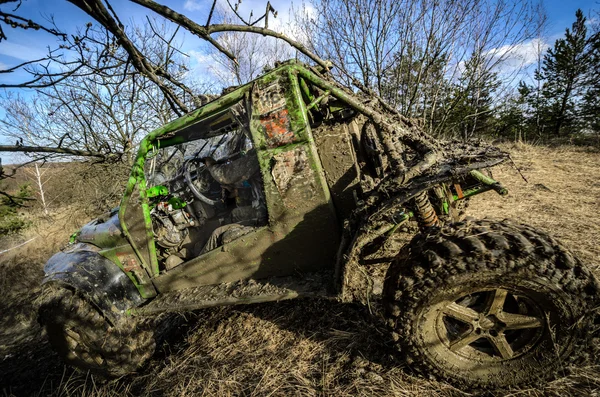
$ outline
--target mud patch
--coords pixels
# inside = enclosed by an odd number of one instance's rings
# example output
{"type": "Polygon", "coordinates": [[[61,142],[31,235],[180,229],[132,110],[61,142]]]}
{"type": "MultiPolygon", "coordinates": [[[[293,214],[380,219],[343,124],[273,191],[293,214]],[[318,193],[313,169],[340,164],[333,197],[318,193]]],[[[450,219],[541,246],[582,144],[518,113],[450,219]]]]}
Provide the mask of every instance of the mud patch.
{"type": "Polygon", "coordinates": [[[58,357],[52,350],[37,320],[39,288],[37,286],[41,280],[41,272],[27,274],[27,267],[23,266],[3,264],[2,276],[12,280],[12,284],[5,284],[2,292],[3,296],[0,305],[0,390],[17,395],[26,395],[39,392],[42,388],[47,377],[59,376],[63,370],[63,366],[58,357]]]}

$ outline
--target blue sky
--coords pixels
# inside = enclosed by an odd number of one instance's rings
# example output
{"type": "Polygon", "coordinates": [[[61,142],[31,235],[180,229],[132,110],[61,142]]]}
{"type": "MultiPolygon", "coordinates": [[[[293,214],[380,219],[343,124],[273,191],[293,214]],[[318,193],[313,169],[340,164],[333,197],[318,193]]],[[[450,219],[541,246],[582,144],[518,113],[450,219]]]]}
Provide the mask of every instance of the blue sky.
{"type": "Polygon", "coordinates": [[[600,4],[593,0],[549,0],[541,2],[544,4],[548,17],[548,28],[547,30],[550,37],[554,37],[562,35],[567,27],[571,27],[571,26],[575,19],[575,13],[577,9],[581,8],[585,15],[589,17],[590,10],[594,9],[600,9],[600,4]]]}
{"type": "MultiPolygon", "coordinates": [[[[42,31],[23,31],[19,29],[4,28],[9,40],[0,43],[0,69],[16,65],[21,62],[43,56],[49,46],[53,47],[58,43],[56,38],[42,31]]],[[[42,21],[46,18],[53,16],[58,26],[65,31],[71,34],[75,33],[78,26],[82,26],[92,20],[85,13],[66,1],[62,0],[24,0],[18,13],[38,21],[42,21]]],[[[565,28],[569,27],[574,20],[575,11],[580,7],[587,15],[593,7],[599,8],[594,0],[547,0],[543,2],[548,16],[548,23],[546,32],[547,42],[551,44],[556,38],[563,35],[565,28]]],[[[205,22],[211,0],[163,0],[163,3],[199,22],[205,22]]],[[[113,0],[112,4],[125,24],[132,21],[142,21],[146,15],[152,16],[152,13],[137,5],[125,0],[113,0]]],[[[182,33],[181,39],[184,51],[198,51],[206,44],[190,34],[182,33]]],[[[244,0],[240,8],[241,13],[247,16],[252,8],[255,15],[259,15],[266,3],[262,0],[244,0]]],[[[284,18],[291,4],[291,0],[271,0],[274,6],[284,18]]],[[[17,73],[10,74],[0,74],[0,82],[16,81],[24,76],[17,73]]],[[[11,9],[11,4],[2,6],[6,10],[11,9]]],[[[222,0],[222,5],[226,6],[226,1],[222,0]]]]}
{"type": "MultiPolygon", "coordinates": [[[[49,46],[54,48],[60,43],[59,39],[45,32],[41,31],[14,29],[4,27],[8,40],[0,42],[0,69],[17,65],[24,61],[34,59],[45,55],[49,46]]],[[[16,14],[30,18],[37,22],[42,22],[48,26],[46,19],[52,16],[62,31],[71,34],[75,34],[78,27],[84,26],[87,22],[92,22],[92,18],[78,8],[64,0],[24,0],[16,14]]],[[[208,0],[160,0],[159,2],[166,5],[200,23],[205,23],[212,2],[208,0]]],[[[141,23],[147,14],[151,18],[157,15],[139,6],[126,0],[114,0],[110,3],[115,9],[125,25],[132,21],[141,23]]],[[[255,15],[261,15],[267,2],[260,0],[245,0],[240,6],[240,11],[243,16],[248,16],[252,9],[255,15]]],[[[182,30],[181,39],[184,51],[198,51],[206,45],[203,41],[182,30]]],[[[282,14],[286,14],[291,4],[290,0],[271,0],[271,4],[282,14]]],[[[0,74],[0,83],[5,82],[20,81],[24,75],[16,73],[0,74]]],[[[7,12],[12,11],[13,6],[10,4],[1,6],[7,12]]],[[[227,3],[223,0],[222,5],[227,7],[227,3]]]]}

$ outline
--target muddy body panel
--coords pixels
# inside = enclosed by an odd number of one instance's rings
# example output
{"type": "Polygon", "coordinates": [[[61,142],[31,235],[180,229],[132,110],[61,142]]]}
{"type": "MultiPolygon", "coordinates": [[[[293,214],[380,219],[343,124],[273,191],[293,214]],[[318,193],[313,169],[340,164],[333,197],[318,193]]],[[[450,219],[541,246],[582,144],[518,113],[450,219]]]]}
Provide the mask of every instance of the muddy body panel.
{"type": "Polygon", "coordinates": [[[145,301],[135,286],[123,271],[114,263],[99,254],[95,247],[80,243],[72,246],[67,250],[58,253],[51,257],[44,267],[45,277],[41,284],[50,284],[55,283],[67,286],[83,294],[101,310],[104,315],[112,321],[115,321],[126,313],[126,311],[141,304],[145,301]]]}
{"type": "Polygon", "coordinates": [[[347,218],[356,207],[356,201],[361,193],[360,186],[360,170],[357,164],[357,158],[352,141],[354,131],[359,130],[356,122],[349,123],[338,123],[331,126],[321,126],[313,131],[315,143],[334,205],[341,219],[347,218]]]}
{"type": "Polygon", "coordinates": [[[331,272],[314,272],[301,275],[269,277],[258,280],[251,279],[232,282],[225,282],[213,285],[204,285],[166,292],[143,307],[132,309],[131,314],[135,316],[149,316],[165,312],[179,312],[183,310],[194,310],[212,307],[234,305],[242,305],[302,298],[319,297],[336,297],[331,287],[332,276],[331,272]]]}
{"type": "MultiPolygon", "coordinates": [[[[125,237],[120,222],[118,214],[119,208],[116,208],[83,226],[75,235],[75,240],[81,244],[71,247],[66,251],[91,250],[96,252],[124,272],[144,298],[150,298],[156,295],[156,292],[149,275],[142,265],[140,260],[133,247],[125,237]]],[[[143,231],[142,238],[146,233],[143,231]]]]}
{"type": "Polygon", "coordinates": [[[118,207],[83,226],[77,234],[76,238],[79,242],[91,244],[101,248],[110,248],[128,243],[123,235],[118,216],[118,207]]]}
{"type": "Polygon", "coordinates": [[[328,268],[332,269],[335,262],[335,252],[339,244],[338,236],[329,232],[337,226],[327,205],[321,205],[301,218],[287,219],[287,223],[280,223],[272,227],[266,226],[185,263],[155,278],[153,283],[160,292],[171,291],[201,285],[208,285],[247,279],[260,279],[273,276],[283,276],[316,271],[328,268]]]}

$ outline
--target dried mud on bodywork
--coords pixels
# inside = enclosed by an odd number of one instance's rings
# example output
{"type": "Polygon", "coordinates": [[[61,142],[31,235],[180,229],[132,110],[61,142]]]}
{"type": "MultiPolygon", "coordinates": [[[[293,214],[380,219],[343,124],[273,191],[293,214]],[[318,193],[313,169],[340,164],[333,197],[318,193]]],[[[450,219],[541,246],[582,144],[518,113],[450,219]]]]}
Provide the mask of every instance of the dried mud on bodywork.
{"type": "MultiPolygon", "coordinates": [[[[415,371],[470,389],[510,387],[551,376],[581,354],[591,334],[587,332],[600,282],[553,238],[524,225],[510,226],[504,221],[461,221],[467,199],[492,190],[504,197],[509,191],[488,170],[510,159],[506,151],[483,142],[465,143],[435,139],[373,94],[361,96],[335,82],[327,72],[290,60],[200,108],[151,132],[141,143],[119,209],[114,211],[115,232],[126,239],[103,238],[109,229],[93,226],[75,235],[69,249],[55,255],[46,263],[44,285],[59,292],[43,299],[38,317],[64,362],[99,376],[124,376],[141,369],[153,353],[162,328],[145,326],[165,312],[183,312],[215,306],[279,301],[306,296],[339,299],[338,303],[297,303],[318,317],[329,315],[340,317],[307,330],[283,318],[266,315],[284,335],[288,329],[315,344],[317,355],[304,359],[307,369],[299,375],[312,393],[327,394],[331,390],[354,395],[359,379],[352,376],[356,357],[366,357],[383,375],[397,374],[402,363],[376,353],[398,350],[415,371]],[[403,232],[417,234],[398,255],[403,232]],[[536,360],[555,345],[556,360],[536,360]],[[351,335],[335,343],[331,327],[351,335]],[[454,297],[452,292],[467,280],[471,288],[454,297]],[[350,314],[348,308],[375,315],[374,319],[350,314]],[[315,371],[315,363],[339,372],[315,371]],[[354,307],[357,301],[367,305],[361,309],[354,307]]],[[[217,317],[217,329],[237,313],[251,313],[249,320],[223,332],[243,335],[258,317],[278,310],[273,305],[231,310],[232,316],[217,317]]],[[[229,363],[239,390],[201,388],[204,394],[247,394],[246,383],[259,375],[249,367],[238,373],[235,355],[229,363]]],[[[213,368],[223,355],[218,337],[213,345],[204,345],[188,358],[213,368]]],[[[253,389],[274,384],[266,378],[267,369],[253,389]]],[[[281,356],[276,373],[292,363],[281,356]]],[[[288,389],[280,376],[274,391],[288,389]]],[[[386,384],[384,376],[375,374],[372,381],[386,384]]],[[[170,370],[169,360],[154,366],[170,370]]],[[[301,312],[296,321],[312,323],[301,312]]],[[[252,355],[256,352],[246,346],[240,353],[252,355]]],[[[206,368],[188,375],[196,379],[206,368]]],[[[159,386],[137,383],[142,388],[159,386]]]]}

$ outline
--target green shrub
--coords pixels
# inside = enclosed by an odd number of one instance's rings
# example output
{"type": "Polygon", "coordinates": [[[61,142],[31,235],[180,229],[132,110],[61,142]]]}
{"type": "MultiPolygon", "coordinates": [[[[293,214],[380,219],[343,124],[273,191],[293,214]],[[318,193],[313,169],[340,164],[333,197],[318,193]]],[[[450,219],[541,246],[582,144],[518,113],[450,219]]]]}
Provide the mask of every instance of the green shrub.
{"type": "Polygon", "coordinates": [[[23,218],[23,214],[18,211],[26,204],[24,204],[31,195],[30,185],[24,184],[19,187],[18,192],[10,197],[4,196],[0,197],[0,236],[6,235],[18,232],[28,227],[30,223],[23,218]]]}

